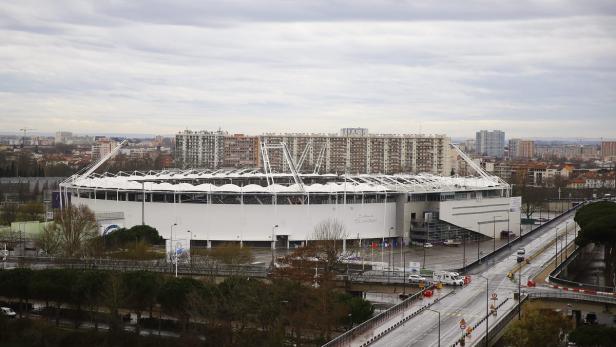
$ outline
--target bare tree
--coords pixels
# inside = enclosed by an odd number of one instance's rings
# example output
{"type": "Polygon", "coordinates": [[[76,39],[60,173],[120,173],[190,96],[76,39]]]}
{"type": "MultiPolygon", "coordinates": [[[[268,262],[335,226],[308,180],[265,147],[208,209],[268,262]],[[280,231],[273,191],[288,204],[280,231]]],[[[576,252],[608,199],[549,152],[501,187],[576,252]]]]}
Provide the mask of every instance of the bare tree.
{"type": "Polygon", "coordinates": [[[51,256],[56,255],[61,251],[62,247],[62,235],[59,229],[55,223],[49,223],[44,226],[42,231],[35,240],[36,246],[47,254],[51,256]]]}
{"type": "Polygon", "coordinates": [[[341,241],[346,237],[346,230],[344,225],[336,219],[328,219],[316,225],[312,234],[313,244],[315,248],[315,256],[325,263],[325,272],[331,271],[339,261],[342,251],[341,241]]]}
{"type": "Polygon", "coordinates": [[[88,252],[87,247],[93,238],[97,237],[97,226],[94,213],[86,206],[82,205],[75,207],[69,205],[55,214],[54,225],[59,230],[61,237],[61,246],[63,255],[69,257],[83,256],[88,252]]]}

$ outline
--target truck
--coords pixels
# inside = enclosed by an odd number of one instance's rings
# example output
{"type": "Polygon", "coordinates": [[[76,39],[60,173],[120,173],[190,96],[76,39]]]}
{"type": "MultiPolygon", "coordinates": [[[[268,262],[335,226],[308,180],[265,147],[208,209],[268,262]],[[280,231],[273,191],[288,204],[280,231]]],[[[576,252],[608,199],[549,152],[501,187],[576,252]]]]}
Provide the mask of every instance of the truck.
{"type": "Polygon", "coordinates": [[[440,282],[447,285],[461,286],[464,284],[464,280],[461,278],[459,274],[455,272],[441,271],[435,271],[433,274],[433,278],[432,278],[434,282],[440,282]]]}
{"type": "Polygon", "coordinates": [[[451,239],[449,239],[442,243],[446,246],[456,246],[456,247],[462,244],[462,242],[458,240],[451,239]]]}

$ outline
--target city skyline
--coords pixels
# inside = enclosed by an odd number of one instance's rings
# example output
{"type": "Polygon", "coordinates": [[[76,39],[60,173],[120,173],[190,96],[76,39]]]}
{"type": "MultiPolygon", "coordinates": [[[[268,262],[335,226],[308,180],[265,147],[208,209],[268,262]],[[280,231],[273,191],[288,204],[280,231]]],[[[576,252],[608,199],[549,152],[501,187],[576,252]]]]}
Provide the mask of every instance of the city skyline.
{"type": "Polygon", "coordinates": [[[583,5],[570,1],[524,4],[449,3],[446,7],[398,2],[376,3],[372,1],[345,4],[343,11],[335,11],[325,2],[213,4],[186,1],[169,7],[157,2],[108,4],[69,1],[48,3],[24,2],[4,5],[0,14],[4,48],[0,56],[2,80],[0,84],[0,122],[5,132],[26,127],[52,132],[62,129],[79,133],[136,133],[173,134],[182,129],[214,129],[221,127],[245,133],[283,132],[288,129],[300,129],[304,132],[326,132],[349,126],[369,127],[373,133],[433,133],[472,138],[479,129],[503,129],[509,137],[533,137],[608,138],[614,136],[615,77],[616,45],[615,5],[606,1],[589,1],[583,5]]]}

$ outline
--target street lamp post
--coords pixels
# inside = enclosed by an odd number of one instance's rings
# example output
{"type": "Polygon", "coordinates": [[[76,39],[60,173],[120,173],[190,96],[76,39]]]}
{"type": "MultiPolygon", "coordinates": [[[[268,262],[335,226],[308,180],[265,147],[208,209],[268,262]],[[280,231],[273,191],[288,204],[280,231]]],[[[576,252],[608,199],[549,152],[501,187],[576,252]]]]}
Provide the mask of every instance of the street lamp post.
{"type": "Polygon", "coordinates": [[[392,227],[390,227],[388,232],[390,245],[390,262],[389,260],[390,265],[389,266],[391,270],[393,267],[393,242],[391,238],[391,232],[392,232],[394,228],[392,227]]]}
{"type": "Polygon", "coordinates": [[[442,346],[441,345],[441,335],[440,330],[441,320],[441,316],[440,312],[429,308],[426,308],[426,310],[437,313],[438,315],[438,347],[442,346]]]}
{"type": "Polygon", "coordinates": [[[558,229],[559,228],[555,227],[555,269],[558,265],[558,229]]]}
{"type": "Polygon", "coordinates": [[[566,221],[565,230],[565,259],[567,258],[567,254],[568,238],[568,225],[569,221],[566,221]]]}
{"type": "Polygon", "coordinates": [[[465,269],[466,265],[466,233],[464,230],[462,235],[463,237],[463,269],[465,269]]]}
{"type": "Polygon", "coordinates": [[[520,263],[518,281],[518,320],[521,320],[521,280],[523,263],[524,262],[520,263]]]}
{"type": "Polygon", "coordinates": [[[272,238],[271,249],[272,253],[271,254],[271,265],[273,269],[275,262],[275,245],[276,241],[275,236],[275,229],[278,228],[278,225],[274,225],[272,228],[272,233],[271,240],[272,238]]]}
{"type": "Polygon", "coordinates": [[[486,281],[486,344],[485,342],[486,347],[488,347],[488,340],[489,324],[488,320],[489,320],[489,281],[487,277],[485,277],[481,274],[479,274],[479,277],[484,278],[486,281]]]}
{"type": "Polygon", "coordinates": [[[480,229],[480,225],[481,225],[479,221],[477,222],[478,226],[477,244],[477,259],[479,262],[480,258],[480,234],[481,236],[480,229]]]}

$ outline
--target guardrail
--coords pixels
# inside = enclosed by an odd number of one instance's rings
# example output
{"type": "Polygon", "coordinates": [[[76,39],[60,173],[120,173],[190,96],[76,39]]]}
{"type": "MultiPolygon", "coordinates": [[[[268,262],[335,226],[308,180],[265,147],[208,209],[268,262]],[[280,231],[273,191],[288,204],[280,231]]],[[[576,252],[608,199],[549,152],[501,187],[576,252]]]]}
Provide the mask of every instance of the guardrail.
{"type": "MultiPolygon", "coordinates": [[[[349,343],[355,338],[380,325],[385,321],[389,320],[393,316],[398,314],[402,311],[406,310],[408,306],[423,295],[423,291],[414,294],[402,302],[396,305],[374,317],[358,325],[333,339],[326,343],[321,347],[327,347],[342,346],[349,343]]],[[[419,313],[415,312],[408,316],[410,317],[414,317],[419,313]]],[[[433,290],[435,286],[431,286],[425,289],[433,290]]],[[[417,311],[422,311],[430,305],[421,308],[417,311]]],[[[441,298],[441,299],[454,292],[452,291],[441,298]]],[[[366,346],[376,340],[372,339],[366,346]]],[[[380,338],[386,334],[380,334],[378,338],[380,338]]],[[[390,326],[391,330],[387,330],[387,334],[392,330],[390,326]]],[[[394,324],[397,328],[399,325],[394,324]]]]}
{"type": "MultiPolygon", "coordinates": [[[[496,336],[500,331],[504,327],[511,321],[516,314],[521,304],[529,297],[524,296],[521,301],[516,304],[511,311],[510,311],[494,325],[490,326],[488,332],[488,342],[496,336]]],[[[491,314],[491,313],[483,317],[473,325],[473,330],[480,326],[491,314]]],[[[475,341],[474,345],[480,345],[485,343],[486,335],[485,337],[485,333],[482,338],[476,341],[475,341]]],[[[497,310],[509,300],[509,298],[507,298],[497,306],[497,310]]],[[[456,347],[461,344],[460,339],[450,346],[452,347],[456,347]]],[[[464,332],[460,338],[465,338],[472,333],[464,332]]]]}
{"type": "Polygon", "coordinates": [[[572,281],[564,279],[558,277],[564,268],[568,266],[579,254],[583,249],[583,247],[579,247],[571,253],[564,262],[561,263],[549,274],[548,279],[550,283],[554,283],[569,287],[589,289],[597,291],[606,292],[616,292],[616,288],[612,287],[604,286],[600,286],[591,284],[572,281]]]}
{"type": "Polygon", "coordinates": [[[516,246],[520,243],[536,233],[540,230],[544,230],[544,228],[548,228],[559,221],[566,215],[571,212],[585,205],[588,202],[583,202],[570,208],[561,214],[543,224],[542,224],[523,235],[511,241],[507,244],[501,246],[492,252],[487,254],[472,262],[463,267],[453,270],[454,271],[462,273],[466,273],[471,269],[486,262],[499,255],[505,251],[510,249],[512,246],[516,246]]]}
{"type": "Polygon", "coordinates": [[[571,292],[563,291],[537,291],[535,292],[530,292],[527,294],[530,298],[537,299],[562,299],[584,301],[590,302],[605,303],[609,303],[616,304],[616,297],[599,295],[588,295],[580,293],[571,292]]]}
{"type": "MultiPolygon", "coordinates": [[[[46,265],[50,268],[89,269],[107,270],[124,272],[129,271],[148,271],[166,273],[175,273],[175,265],[162,260],[138,261],[107,259],[96,259],[92,258],[88,259],[70,258],[40,257],[18,257],[12,256],[7,258],[6,262],[15,262],[20,267],[31,267],[34,265],[46,265]]],[[[262,266],[248,265],[231,265],[208,262],[209,263],[194,262],[191,264],[178,264],[178,274],[184,275],[221,276],[244,275],[254,277],[267,277],[267,268],[262,266]]]]}

